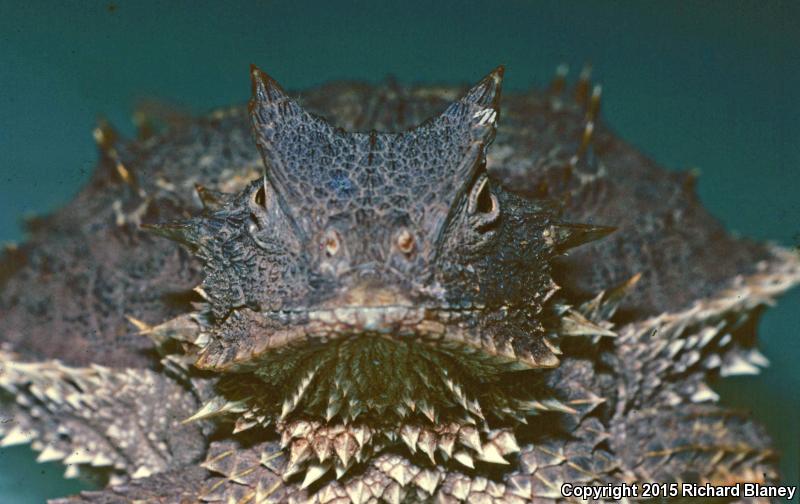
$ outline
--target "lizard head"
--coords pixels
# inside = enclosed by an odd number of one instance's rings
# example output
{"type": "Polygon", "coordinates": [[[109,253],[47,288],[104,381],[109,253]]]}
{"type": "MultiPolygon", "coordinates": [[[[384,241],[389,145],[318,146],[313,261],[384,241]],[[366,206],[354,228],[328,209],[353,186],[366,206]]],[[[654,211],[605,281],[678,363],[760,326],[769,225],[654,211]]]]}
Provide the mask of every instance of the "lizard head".
{"type": "Polygon", "coordinates": [[[405,132],[349,132],[335,127],[291,99],[272,78],[253,67],[249,116],[266,171],[235,196],[202,191],[206,212],[190,221],[158,228],[189,246],[205,265],[202,349],[198,351],[195,367],[224,374],[229,403],[251,415],[283,420],[294,415],[348,423],[371,414],[372,422],[396,425],[417,414],[434,424],[443,419],[483,418],[480,405],[494,401],[489,409],[498,416],[517,409],[500,389],[509,374],[558,366],[556,331],[548,322],[547,300],[557,289],[549,274],[551,258],[592,233],[556,223],[556,205],[520,198],[501,188],[486,172],[486,153],[496,133],[503,68],[498,67],[437,116],[405,132]]]}

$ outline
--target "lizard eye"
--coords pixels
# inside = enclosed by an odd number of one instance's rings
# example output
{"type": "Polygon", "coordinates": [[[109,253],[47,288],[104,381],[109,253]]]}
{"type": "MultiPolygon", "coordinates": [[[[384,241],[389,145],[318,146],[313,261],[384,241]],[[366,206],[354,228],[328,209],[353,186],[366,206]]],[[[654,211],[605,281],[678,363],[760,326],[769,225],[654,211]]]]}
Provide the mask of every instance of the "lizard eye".
{"type": "Polygon", "coordinates": [[[250,197],[250,211],[251,231],[260,230],[264,228],[264,221],[266,206],[266,192],[265,188],[262,184],[250,197]]]}
{"type": "Polygon", "coordinates": [[[266,194],[265,189],[262,184],[252,197],[252,202],[257,206],[262,208],[266,208],[266,194]]]}
{"type": "Polygon", "coordinates": [[[397,235],[395,239],[395,243],[398,249],[405,254],[410,255],[414,251],[415,245],[415,240],[413,235],[406,229],[402,229],[397,235]]]}
{"type": "Polygon", "coordinates": [[[341,247],[341,241],[339,236],[337,232],[333,230],[329,230],[323,238],[321,246],[326,256],[330,258],[335,256],[339,251],[341,247]]]}
{"type": "Polygon", "coordinates": [[[484,173],[478,179],[470,192],[467,209],[471,222],[477,229],[482,230],[494,223],[499,218],[500,214],[499,203],[496,196],[490,191],[489,179],[484,173]]]}

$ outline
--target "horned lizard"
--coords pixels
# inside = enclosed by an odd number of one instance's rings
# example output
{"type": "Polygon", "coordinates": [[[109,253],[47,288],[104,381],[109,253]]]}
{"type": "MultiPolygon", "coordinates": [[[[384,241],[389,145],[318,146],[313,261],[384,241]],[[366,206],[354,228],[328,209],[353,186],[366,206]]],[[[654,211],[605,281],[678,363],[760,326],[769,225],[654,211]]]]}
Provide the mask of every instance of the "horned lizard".
{"type": "Polygon", "coordinates": [[[31,225],[28,242],[6,251],[0,264],[1,403],[16,421],[2,425],[2,446],[30,442],[42,461],[63,461],[67,476],[94,474],[108,486],[57,502],[563,502],[562,485],[692,481],[719,483],[776,481],[775,454],[763,429],[742,415],[719,406],[709,381],[724,376],[755,373],[768,362],[754,344],[760,310],[800,280],[800,259],[788,250],[732,237],[703,209],[693,191],[694,175],[666,171],[615,136],[600,119],[601,89],[585,70],[573,85],[561,68],[549,88],[501,97],[502,66],[471,88],[332,83],[292,98],[271,78],[253,66],[250,106],[226,109],[184,122],[144,118],[139,138],[125,141],[106,123],[94,130],[100,158],[91,182],[63,209],[31,225]]]}

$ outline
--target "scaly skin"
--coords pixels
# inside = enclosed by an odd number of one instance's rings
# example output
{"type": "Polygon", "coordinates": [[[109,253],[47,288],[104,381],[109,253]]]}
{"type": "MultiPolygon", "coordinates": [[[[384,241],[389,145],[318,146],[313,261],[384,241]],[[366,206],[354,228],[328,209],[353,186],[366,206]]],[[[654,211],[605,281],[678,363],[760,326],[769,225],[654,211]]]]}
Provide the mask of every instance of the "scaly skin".
{"type": "Polygon", "coordinates": [[[692,175],[667,173],[618,139],[599,121],[600,87],[591,88],[586,71],[570,90],[559,73],[549,89],[501,97],[502,67],[470,89],[338,83],[311,90],[295,102],[271,78],[254,68],[251,107],[217,111],[209,116],[173,124],[164,133],[123,142],[107,124],[95,130],[101,157],[92,182],[64,210],[32,224],[28,242],[6,252],[0,265],[0,323],[3,405],[16,420],[4,426],[2,446],[30,441],[42,460],[63,460],[69,476],[92,473],[108,479],[107,489],[69,498],[64,502],[562,502],[561,483],[776,481],[775,454],[760,426],[719,406],[707,381],[720,376],[754,373],[767,362],[754,346],[757,317],[765,305],[800,281],[800,260],[789,251],[732,238],[702,209],[692,190],[692,175]]]}

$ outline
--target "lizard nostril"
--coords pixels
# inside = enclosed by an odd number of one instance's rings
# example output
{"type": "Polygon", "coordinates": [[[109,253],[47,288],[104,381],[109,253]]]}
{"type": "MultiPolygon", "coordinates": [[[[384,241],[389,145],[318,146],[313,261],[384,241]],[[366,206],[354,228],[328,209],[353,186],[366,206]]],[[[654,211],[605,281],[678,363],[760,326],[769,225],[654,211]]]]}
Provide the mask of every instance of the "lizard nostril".
{"type": "Polygon", "coordinates": [[[340,243],[340,239],[338,235],[335,231],[329,231],[325,236],[322,241],[322,247],[327,257],[332,257],[336,255],[339,251],[341,247],[340,243]]]}
{"type": "Polygon", "coordinates": [[[414,236],[406,229],[402,229],[396,238],[396,244],[399,250],[405,254],[408,255],[412,253],[415,247],[415,241],[414,236]]]}

